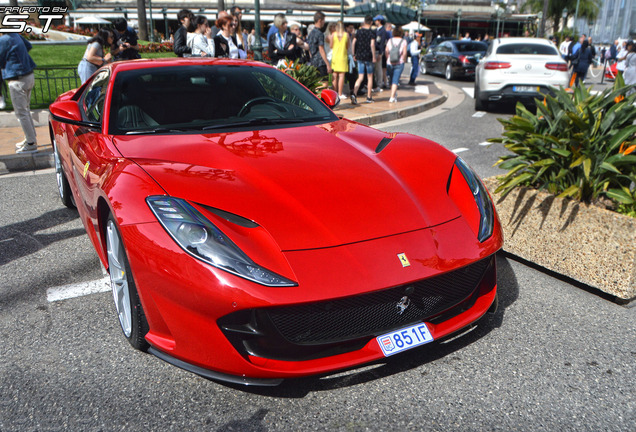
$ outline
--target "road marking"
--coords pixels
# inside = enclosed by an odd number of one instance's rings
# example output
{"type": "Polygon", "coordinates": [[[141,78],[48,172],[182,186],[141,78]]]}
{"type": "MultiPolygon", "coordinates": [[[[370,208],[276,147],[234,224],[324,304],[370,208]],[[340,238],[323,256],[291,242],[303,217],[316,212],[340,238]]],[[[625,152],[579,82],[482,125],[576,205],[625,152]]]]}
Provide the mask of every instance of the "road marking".
{"type": "Polygon", "coordinates": [[[486,141],[484,142],[482,142],[477,145],[481,146],[489,146],[493,144],[493,143],[486,141]]]}
{"type": "Polygon", "coordinates": [[[47,301],[52,302],[59,301],[73,298],[97,293],[106,292],[111,290],[110,281],[109,277],[105,277],[101,279],[56,287],[47,289],[47,301]]]}
{"type": "Polygon", "coordinates": [[[474,98],[474,87],[468,88],[465,87],[461,89],[472,98],[474,98]]]}
{"type": "Polygon", "coordinates": [[[475,118],[480,118],[486,115],[486,112],[482,111],[477,111],[471,116],[475,118]]]}
{"type": "Polygon", "coordinates": [[[452,150],[453,153],[457,154],[462,152],[469,151],[469,149],[467,148],[463,148],[464,147],[460,148],[457,148],[452,150]]]}
{"type": "Polygon", "coordinates": [[[429,88],[428,85],[416,85],[414,90],[416,93],[425,94],[430,94],[429,88]]]}

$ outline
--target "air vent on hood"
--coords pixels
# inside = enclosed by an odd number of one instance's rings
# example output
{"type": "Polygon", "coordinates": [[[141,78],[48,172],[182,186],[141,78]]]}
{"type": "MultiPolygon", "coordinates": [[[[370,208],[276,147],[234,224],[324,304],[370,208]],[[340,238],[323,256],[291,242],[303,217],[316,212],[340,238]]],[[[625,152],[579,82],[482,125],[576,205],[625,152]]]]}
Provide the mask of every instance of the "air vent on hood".
{"type": "Polygon", "coordinates": [[[392,140],[392,138],[383,138],[380,142],[375,150],[376,154],[381,152],[392,140]]]}
{"type": "Polygon", "coordinates": [[[248,228],[254,228],[260,226],[254,222],[250,220],[232,213],[227,212],[219,209],[201,204],[198,204],[205,208],[209,211],[226,220],[237,225],[248,228]]]}

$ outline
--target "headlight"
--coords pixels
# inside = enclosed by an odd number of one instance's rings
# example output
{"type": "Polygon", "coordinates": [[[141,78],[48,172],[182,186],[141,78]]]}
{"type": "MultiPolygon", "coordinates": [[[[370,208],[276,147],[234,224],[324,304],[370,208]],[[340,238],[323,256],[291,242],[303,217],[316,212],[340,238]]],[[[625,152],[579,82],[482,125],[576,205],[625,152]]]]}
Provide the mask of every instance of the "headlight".
{"type": "Polygon", "coordinates": [[[146,199],[147,203],[161,224],[181,248],[191,255],[213,266],[262,285],[282,287],[287,286],[296,286],[297,284],[260,266],[253,261],[235,244],[222,232],[197,210],[185,200],[163,196],[151,196],[146,199]]]}
{"type": "MultiPolygon", "coordinates": [[[[479,242],[482,242],[490,237],[493,233],[494,217],[494,207],[489,194],[482,182],[476,174],[462,159],[458,157],[455,162],[455,166],[461,173],[467,184],[477,206],[479,213],[479,225],[477,234],[479,242]]],[[[453,174],[448,185],[452,186],[452,180],[453,174]]]]}

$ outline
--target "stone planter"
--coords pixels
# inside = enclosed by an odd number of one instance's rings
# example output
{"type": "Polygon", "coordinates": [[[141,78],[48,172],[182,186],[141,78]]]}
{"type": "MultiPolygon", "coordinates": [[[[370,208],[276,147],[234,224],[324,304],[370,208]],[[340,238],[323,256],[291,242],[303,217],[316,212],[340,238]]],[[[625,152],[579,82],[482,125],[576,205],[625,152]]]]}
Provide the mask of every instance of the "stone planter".
{"type": "Polygon", "coordinates": [[[502,199],[500,194],[494,194],[497,184],[496,178],[492,177],[484,180],[491,193],[503,228],[505,240],[504,250],[533,263],[591,286],[614,296],[625,303],[636,298],[636,219],[597,207],[566,199],[560,199],[547,193],[526,188],[517,188],[502,199]]]}

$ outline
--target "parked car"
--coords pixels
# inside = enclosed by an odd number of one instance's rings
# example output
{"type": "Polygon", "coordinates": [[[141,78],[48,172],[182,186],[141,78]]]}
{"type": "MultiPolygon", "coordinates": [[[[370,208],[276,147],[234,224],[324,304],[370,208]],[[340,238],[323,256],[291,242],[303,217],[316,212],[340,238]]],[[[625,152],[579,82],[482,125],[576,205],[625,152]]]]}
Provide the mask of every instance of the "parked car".
{"type": "Polygon", "coordinates": [[[340,102],[337,93],[325,89],[319,98],[286,74],[264,63],[225,59],[172,59],[117,62],[100,68],[81,88],[63,94],[51,105],[49,125],[54,151],[58,191],[64,205],[76,208],[98,256],[110,275],[115,308],[123,334],[134,348],[147,351],[172,364],[209,378],[244,384],[275,385],[285,378],[329,372],[370,362],[452,335],[497,308],[496,252],[503,246],[501,228],[488,192],[470,167],[453,153],[432,141],[408,134],[390,134],[336,116],[331,109],[340,102]]]}
{"type": "Polygon", "coordinates": [[[485,56],[480,62],[476,69],[474,90],[475,110],[487,110],[489,104],[509,100],[531,101],[538,98],[556,88],[568,86],[570,77],[567,64],[561,57],[557,49],[550,41],[536,38],[501,38],[492,41],[485,56]]]}
{"type": "Polygon", "coordinates": [[[426,53],[422,56],[420,64],[420,72],[423,74],[443,74],[448,81],[459,77],[473,77],[475,73],[475,68],[479,61],[485,54],[488,47],[486,43],[478,41],[456,40],[445,41],[434,47],[427,49],[426,53]]]}

